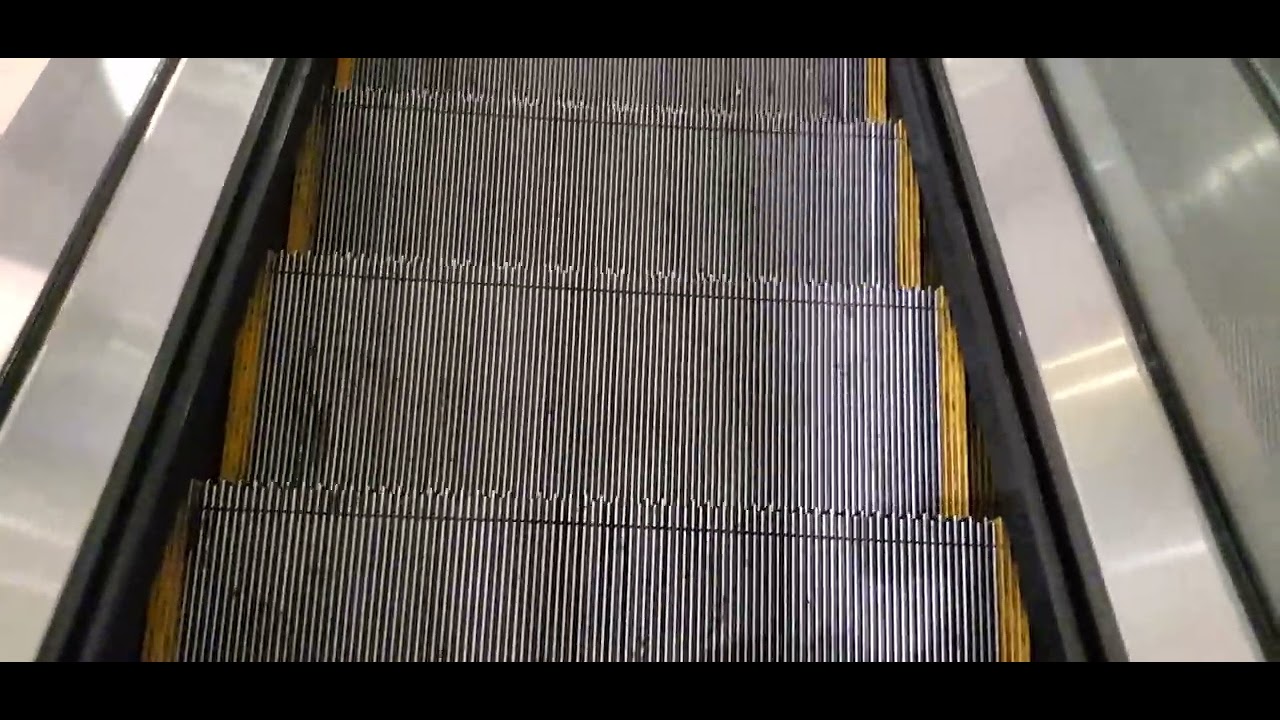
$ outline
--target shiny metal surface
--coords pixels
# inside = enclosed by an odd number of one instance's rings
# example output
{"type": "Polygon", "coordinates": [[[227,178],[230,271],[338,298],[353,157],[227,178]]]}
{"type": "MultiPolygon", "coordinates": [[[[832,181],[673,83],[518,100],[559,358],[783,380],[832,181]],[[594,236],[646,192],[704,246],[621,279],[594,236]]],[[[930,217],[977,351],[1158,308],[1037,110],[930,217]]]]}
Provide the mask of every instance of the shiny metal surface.
{"type": "MultiPolygon", "coordinates": [[[[558,70],[529,91],[534,98],[585,98],[517,101],[485,86],[479,92],[427,94],[417,89],[354,88],[333,98],[323,164],[328,172],[318,214],[314,249],[319,252],[359,252],[503,262],[605,267],[618,272],[654,268],[671,273],[886,285],[897,279],[894,175],[902,150],[897,126],[856,119],[830,123],[825,110],[797,101],[785,116],[768,115],[763,89],[740,100],[758,102],[731,111],[622,105],[627,95],[614,95],[586,70],[592,61],[578,61],[558,70]],[[785,250],[772,247],[773,234],[797,232],[785,250]],[[468,201],[458,202],[458,188],[468,188],[468,201]]],[[[689,89],[738,80],[726,62],[687,76],[672,71],[662,95],[677,97],[689,89]]],[[[527,69],[482,62],[484,71],[465,74],[517,89],[523,75],[548,69],[541,61],[530,61],[527,69]]],[[[799,83],[806,75],[799,66],[789,69],[796,97],[824,95],[799,83]]],[[[824,74],[837,77],[843,64],[831,62],[824,74]]],[[[853,115],[847,96],[840,113],[853,115]]],[[[634,68],[635,77],[657,68],[634,68]]]]}
{"type": "Polygon", "coordinates": [[[1089,164],[1088,178],[1108,219],[1166,363],[1191,412],[1189,416],[1258,577],[1270,592],[1272,614],[1280,615],[1280,534],[1275,523],[1280,514],[1280,283],[1280,245],[1274,237],[1280,223],[1280,136],[1259,101],[1271,102],[1271,97],[1255,96],[1240,72],[1229,59],[1115,59],[1046,59],[1045,71],[1060,100],[1065,121],[1089,164]],[[1197,107],[1195,115],[1165,112],[1168,107],[1197,107]]]}
{"type": "Polygon", "coordinates": [[[76,59],[3,59],[0,94],[0,369],[3,365],[79,215],[161,60],[157,58],[122,59],[118,58],[76,59]]]}
{"type": "Polygon", "coordinates": [[[280,257],[271,271],[272,299],[263,346],[258,415],[246,479],[257,483],[286,479],[301,486],[386,488],[397,490],[663,499],[667,501],[915,515],[943,513],[938,387],[939,362],[937,296],[933,290],[812,285],[736,278],[673,278],[545,267],[465,266],[416,258],[311,254],[280,257]],[[583,335],[563,353],[545,352],[564,344],[567,330],[583,335]],[[352,358],[375,358],[360,372],[351,371],[352,358]]]}
{"type": "Polygon", "coordinates": [[[189,59],[182,63],[109,208],[42,351],[0,432],[0,660],[33,659],[116,456],[153,362],[268,73],[270,59],[189,59]]]}
{"type": "Polygon", "coordinates": [[[187,661],[889,661],[988,661],[996,658],[996,529],[993,520],[795,511],[746,506],[466,494],[211,483],[199,491],[200,521],[188,578],[181,658],[187,661]]]}
{"type": "Polygon", "coordinates": [[[152,615],[157,659],[1019,659],[1029,646],[1004,532],[968,481],[962,376],[944,293],[921,283],[914,180],[899,125],[855,119],[868,108],[833,93],[850,68],[884,66],[883,61],[735,60],[649,61],[505,59],[360,61],[327,99],[325,137],[316,168],[302,153],[288,253],[270,258],[237,341],[222,478],[201,489],[188,560],[164,576],[174,600],[152,615]]]}
{"type": "Polygon", "coordinates": [[[1026,332],[1026,340],[1041,371],[1041,383],[1080,504],[1126,653],[1132,660],[1234,660],[1259,658],[1259,652],[1161,405],[1143,365],[1128,322],[1086,216],[1022,59],[946,58],[944,68],[1026,332]]]}

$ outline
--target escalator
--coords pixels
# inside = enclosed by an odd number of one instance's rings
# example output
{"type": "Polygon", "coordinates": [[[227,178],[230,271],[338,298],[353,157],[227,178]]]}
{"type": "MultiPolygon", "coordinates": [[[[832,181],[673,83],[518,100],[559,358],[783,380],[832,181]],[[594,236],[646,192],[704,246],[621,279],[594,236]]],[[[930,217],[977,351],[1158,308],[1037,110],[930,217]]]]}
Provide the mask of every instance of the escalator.
{"type": "Polygon", "coordinates": [[[281,210],[244,261],[241,299],[232,301],[225,369],[208,373],[222,400],[201,408],[204,461],[173,463],[189,473],[170,482],[175,513],[150,513],[168,539],[146,591],[144,631],[117,630],[153,661],[270,660],[925,660],[1022,661],[1063,654],[1046,615],[1045,559],[1025,555],[1028,511],[993,467],[953,316],[956,298],[921,200],[915,133],[884,59],[758,60],[362,59],[317,62],[299,106],[281,210]]]}

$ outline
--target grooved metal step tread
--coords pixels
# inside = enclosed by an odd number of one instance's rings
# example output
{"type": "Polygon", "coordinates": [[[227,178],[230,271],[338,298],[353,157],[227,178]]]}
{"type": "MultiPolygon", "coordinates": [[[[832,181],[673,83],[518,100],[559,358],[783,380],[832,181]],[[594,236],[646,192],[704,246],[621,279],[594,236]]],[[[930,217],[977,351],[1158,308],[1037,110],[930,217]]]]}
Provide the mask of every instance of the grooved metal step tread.
{"type": "Polygon", "coordinates": [[[901,123],[889,121],[885,59],[342,59],[299,153],[286,255],[270,258],[237,339],[221,482],[199,483],[164,557],[149,612],[146,656],[157,659],[682,660],[985,660],[1026,658],[1028,629],[1002,523],[963,516],[990,511],[988,485],[971,482],[964,374],[945,294],[926,288],[919,195],[901,123]]]}
{"type": "Polygon", "coordinates": [[[508,96],[582,103],[610,102],[631,106],[646,106],[788,114],[807,117],[841,119],[884,116],[884,59],[854,58],[605,58],[361,58],[345,70],[338,87],[413,90],[481,96],[508,96]]]}
{"type": "Polygon", "coordinates": [[[292,489],[211,483],[200,489],[198,529],[187,581],[187,606],[180,653],[182,659],[348,660],[992,660],[997,655],[996,527],[988,521],[780,512],[721,507],[292,489]]]}
{"type": "Polygon", "coordinates": [[[601,273],[479,268],[434,269],[430,263],[369,258],[310,255],[280,257],[275,265],[248,479],[275,478],[303,484],[504,491],[579,492],[597,495],[911,513],[942,512],[937,302],[932,291],[651,278],[623,279],[601,273]],[[551,276],[578,277],[578,289],[543,284],[551,276]],[[700,286],[732,293],[689,293],[700,286]]]}
{"type": "Polygon", "coordinates": [[[583,110],[583,120],[482,112],[476,104],[436,107],[431,100],[385,92],[354,90],[339,94],[330,109],[322,157],[313,248],[318,251],[447,256],[483,263],[522,262],[692,273],[699,272],[828,282],[890,284],[900,278],[902,221],[903,167],[904,141],[897,126],[861,122],[814,125],[806,133],[730,131],[727,117],[708,120],[682,114],[687,125],[631,125],[632,112],[606,109],[583,110]],[[396,106],[370,106],[373,97],[387,103],[398,97],[396,106]]]}

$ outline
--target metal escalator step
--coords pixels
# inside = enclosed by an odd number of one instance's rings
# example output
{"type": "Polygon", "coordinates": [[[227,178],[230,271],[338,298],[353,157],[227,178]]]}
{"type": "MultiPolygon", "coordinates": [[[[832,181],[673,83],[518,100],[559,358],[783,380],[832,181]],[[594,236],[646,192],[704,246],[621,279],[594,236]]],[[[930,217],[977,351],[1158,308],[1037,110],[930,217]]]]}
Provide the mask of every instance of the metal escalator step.
{"type": "Polygon", "coordinates": [[[386,89],[463,94],[482,97],[516,97],[584,104],[611,104],[626,107],[680,107],[689,109],[783,114],[818,119],[845,120],[859,118],[884,120],[886,87],[884,58],[429,58],[359,58],[350,63],[348,78],[338,87],[386,89]]]}
{"type": "Polygon", "coordinates": [[[900,281],[899,248],[910,224],[898,221],[904,141],[898,124],[812,122],[724,113],[652,111],[425,95],[380,89],[356,89],[335,95],[328,117],[313,250],[459,258],[480,263],[551,263],[565,266],[715,274],[845,283],[895,284],[900,281]]]}
{"type": "Polygon", "coordinates": [[[884,59],[797,60],[343,59],[300,153],[287,249],[296,254],[270,260],[238,340],[223,474],[245,484],[197,483],[192,526],[180,521],[153,592],[146,641],[151,659],[315,659],[833,659],[1020,660],[1029,658],[1029,629],[1002,523],[964,516],[991,511],[982,450],[970,435],[963,365],[944,294],[930,289],[914,170],[900,123],[888,124],[884,59]]]}
{"type": "Polygon", "coordinates": [[[213,482],[202,489],[198,533],[188,575],[180,657],[192,660],[995,660],[999,651],[995,526],[990,521],[928,519],[715,507],[257,487],[213,482]]]}
{"type": "Polygon", "coordinates": [[[424,260],[308,255],[276,258],[248,479],[309,485],[562,494],[916,514],[943,513],[938,385],[938,318],[934,291],[608,274],[575,270],[458,267],[424,260]]]}

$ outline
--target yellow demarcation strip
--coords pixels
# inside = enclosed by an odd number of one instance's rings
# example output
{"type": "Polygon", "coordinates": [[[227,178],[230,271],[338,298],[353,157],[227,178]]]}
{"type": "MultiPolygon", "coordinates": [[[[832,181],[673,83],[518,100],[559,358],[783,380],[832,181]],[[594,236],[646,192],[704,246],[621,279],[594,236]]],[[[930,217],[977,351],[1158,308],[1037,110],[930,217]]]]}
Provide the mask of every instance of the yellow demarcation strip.
{"type": "Polygon", "coordinates": [[[144,635],[141,657],[144,662],[171,662],[177,659],[182,598],[186,564],[187,538],[189,519],[189,495],[183,499],[151,589],[147,611],[147,623],[144,635]]]}
{"type": "Polygon", "coordinates": [[[270,292],[270,269],[263,269],[257,277],[247,310],[235,342],[231,383],[225,430],[224,449],[220,475],[223,480],[237,482],[243,480],[248,462],[256,405],[261,352],[270,292]]]}
{"type": "Polygon", "coordinates": [[[1031,660],[1029,623],[1020,593],[1018,578],[1011,548],[1002,520],[995,520],[997,593],[998,660],[1002,662],[1027,662],[1031,660]]]}
{"type": "Polygon", "coordinates": [[[920,288],[923,283],[923,255],[921,245],[922,226],[919,190],[909,149],[905,128],[902,121],[894,123],[897,159],[895,176],[896,180],[897,218],[896,228],[897,244],[897,261],[899,285],[904,288],[920,288]]]}
{"type": "Polygon", "coordinates": [[[296,166],[286,248],[291,253],[305,252],[310,249],[320,203],[320,172],[321,154],[325,127],[318,110],[314,115],[306,131],[300,148],[296,166]]]}
{"type": "Polygon", "coordinates": [[[355,58],[338,58],[337,61],[334,86],[338,90],[346,90],[350,88],[352,84],[354,74],[355,58]]]}
{"type": "Polygon", "coordinates": [[[947,517],[966,517],[970,515],[969,500],[969,450],[966,394],[964,368],[956,332],[952,320],[945,290],[939,289],[937,293],[937,312],[940,377],[939,400],[942,460],[942,493],[941,504],[942,514],[947,517]]]}
{"type": "Polygon", "coordinates": [[[968,427],[970,471],[969,479],[970,489],[970,511],[974,517],[990,518],[996,516],[996,503],[993,473],[985,441],[979,426],[972,414],[972,397],[968,415],[968,427]]]}
{"type": "Polygon", "coordinates": [[[868,120],[874,122],[887,122],[888,117],[887,108],[887,63],[886,58],[866,58],[866,67],[865,89],[866,95],[866,115],[868,120]]]}

